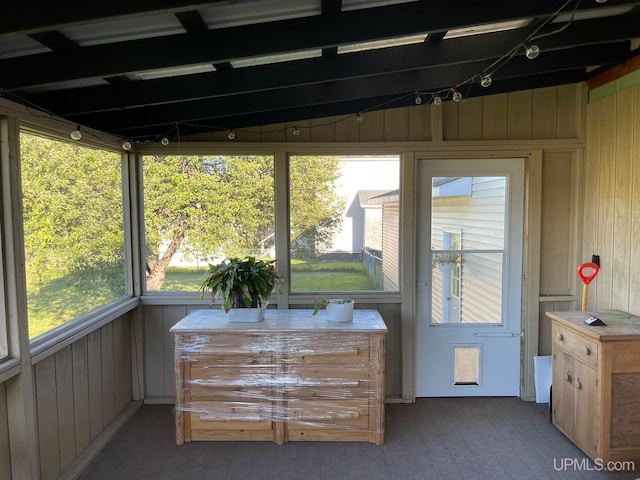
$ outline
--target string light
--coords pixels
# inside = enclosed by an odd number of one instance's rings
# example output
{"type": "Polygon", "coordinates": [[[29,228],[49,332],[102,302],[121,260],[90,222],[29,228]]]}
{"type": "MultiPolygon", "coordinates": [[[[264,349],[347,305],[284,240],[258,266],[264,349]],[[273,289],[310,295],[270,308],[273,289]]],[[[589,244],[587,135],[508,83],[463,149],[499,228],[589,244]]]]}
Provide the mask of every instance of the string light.
{"type": "Polygon", "coordinates": [[[78,141],[82,138],[82,133],[80,129],[80,126],[76,126],[76,129],[71,132],[70,135],[70,136],[73,140],[78,141]]]}
{"type": "Polygon", "coordinates": [[[162,138],[160,143],[164,146],[166,146],[170,143],[168,138],[166,137],[164,137],[162,138]]]}
{"type": "Polygon", "coordinates": [[[529,46],[525,46],[526,57],[529,59],[534,59],[538,57],[540,53],[540,49],[539,48],[536,44],[533,44],[529,46]]]}
{"type": "Polygon", "coordinates": [[[125,151],[129,151],[132,149],[132,145],[130,141],[124,141],[122,145],[122,147],[125,151]]]}
{"type": "MultiPolygon", "coordinates": [[[[357,123],[364,123],[364,118],[361,113],[380,109],[413,95],[415,105],[420,105],[424,103],[424,98],[430,98],[433,105],[441,105],[443,101],[450,98],[455,102],[463,101],[463,95],[458,89],[466,85],[468,89],[464,96],[469,96],[473,85],[477,83],[484,88],[489,88],[493,82],[493,77],[499,69],[517,55],[521,48],[525,48],[525,54],[528,59],[534,59],[538,57],[541,51],[538,45],[532,42],[540,38],[551,36],[563,31],[571,25],[581,0],[566,0],[557,10],[545,18],[525,40],[512,48],[483,70],[449,88],[445,88],[435,91],[416,91],[386,101],[349,116],[334,120],[325,124],[317,124],[313,126],[334,125],[354,116],[357,123]],[[558,29],[544,33],[539,33],[541,29],[558,17],[573,1],[572,14],[568,22],[558,29]]],[[[208,125],[201,125],[189,123],[182,123],[193,127],[220,130],[225,130],[225,128],[208,125]]],[[[236,130],[228,130],[227,138],[233,141],[236,137],[236,130]]],[[[294,126],[292,134],[298,136],[300,132],[298,127],[294,126]]],[[[286,127],[270,131],[286,131],[286,127]]],[[[608,0],[594,0],[598,3],[604,3],[608,0]]],[[[178,129],[178,123],[174,128],[178,129]]]]}

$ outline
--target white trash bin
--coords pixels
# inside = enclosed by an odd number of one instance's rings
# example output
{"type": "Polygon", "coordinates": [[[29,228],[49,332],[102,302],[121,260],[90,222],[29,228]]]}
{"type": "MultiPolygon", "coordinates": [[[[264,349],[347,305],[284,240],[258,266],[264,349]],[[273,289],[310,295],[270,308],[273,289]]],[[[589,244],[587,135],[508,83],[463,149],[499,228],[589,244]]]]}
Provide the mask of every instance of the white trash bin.
{"type": "Polygon", "coordinates": [[[547,355],[545,356],[534,356],[534,381],[536,397],[536,403],[550,403],[550,389],[552,382],[552,355],[547,355]]]}

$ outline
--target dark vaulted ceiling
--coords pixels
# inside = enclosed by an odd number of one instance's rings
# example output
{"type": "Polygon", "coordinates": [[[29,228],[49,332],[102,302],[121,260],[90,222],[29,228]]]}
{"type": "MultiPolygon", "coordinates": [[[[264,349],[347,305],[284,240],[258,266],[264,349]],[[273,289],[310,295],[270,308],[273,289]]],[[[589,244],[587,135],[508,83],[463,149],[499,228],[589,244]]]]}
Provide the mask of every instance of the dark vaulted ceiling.
{"type": "Polygon", "coordinates": [[[428,1],[300,0],[241,0],[198,2],[193,0],[59,1],[7,0],[0,8],[0,96],[84,126],[139,140],[153,140],[178,131],[182,134],[231,129],[368,111],[437,100],[451,101],[456,90],[464,98],[582,81],[606,67],[621,63],[637,53],[640,30],[640,1],[618,0],[502,0],[483,2],[475,0],[428,1]],[[530,60],[524,53],[532,44],[540,47],[538,57],[530,60]]]}

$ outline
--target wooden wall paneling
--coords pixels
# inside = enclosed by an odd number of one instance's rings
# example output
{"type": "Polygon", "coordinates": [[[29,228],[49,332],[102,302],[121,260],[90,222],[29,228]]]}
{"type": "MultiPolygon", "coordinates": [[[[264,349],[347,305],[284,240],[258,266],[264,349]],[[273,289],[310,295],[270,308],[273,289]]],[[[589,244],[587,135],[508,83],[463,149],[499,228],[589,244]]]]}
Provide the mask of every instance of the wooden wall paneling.
{"type": "Polygon", "coordinates": [[[381,120],[381,117],[374,112],[361,113],[363,121],[359,123],[355,115],[348,115],[336,116],[334,126],[334,136],[336,142],[356,142],[360,140],[360,134],[361,128],[367,124],[381,120]]]}
{"type": "Polygon", "coordinates": [[[87,340],[87,369],[89,376],[89,390],[88,394],[89,401],[90,429],[91,441],[95,440],[98,435],[102,432],[105,424],[103,409],[102,355],[101,331],[97,330],[88,335],[87,340]]]}
{"type": "Polygon", "coordinates": [[[481,140],[483,133],[483,102],[482,98],[471,98],[465,99],[458,103],[458,140],[481,140]]]}
{"type": "Polygon", "coordinates": [[[567,277],[570,271],[572,276],[576,269],[567,262],[572,262],[571,247],[569,240],[573,222],[573,214],[570,210],[571,201],[572,169],[572,162],[573,156],[571,152],[557,152],[545,151],[543,156],[541,214],[540,295],[567,295],[571,293],[571,286],[574,282],[572,278],[567,277]]]}
{"type": "MultiPolygon", "coordinates": [[[[250,142],[259,142],[261,139],[261,129],[258,127],[254,127],[250,128],[243,128],[236,132],[237,136],[235,141],[250,142]]],[[[229,131],[222,131],[223,140],[229,141],[227,136],[229,131]]]]}
{"type": "Polygon", "coordinates": [[[532,138],[537,139],[552,139],[557,138],[557,98],[558,96],[557,87],[545,87],[547,88],[535,89],[532,92],[532,138]]]}
{"type": "Polygon", "coordinates": [[[0,383],[0,478],[7,479],[11,479],[11,461],[9,437],[8,414],[6,392],[6,387],[4,383],[0,383]]]}
{"type": "Polygon", "coordinates": [[[55,361],[55,376],[56,386],[58,426],[60,461],[60,468],[63,473],[73,462],[77,458],[76,444],[74,402],[73,365],[72,346],[67,347],[55,353],[54,357],[55,361]]]}
{"type": "Polygon", "coordinates": [[[428,141],[432,140],[431,131],[431,104],[424,104],[416,107],[411,107],[408,109],[409,117],[409,122],[408,141],[428,141]]]}
{"type": "Polygon", "coordinates": [[[71,347],[72,353],[73,387],[73,404],[75,435],[76,450],[79,453],[89,446],[91,442],[89,396],[88,348],[88,343],[87,336],[73,343],[71,347]]]}
{"type": "Polygon", "coordinates": [[[448,101],[441,104],[442,112],[442,118],[443,140],[448,141],[457,141],[459,136],[459,132],[458,119],[459,117],[458,104],[452,101],[448,101]]]}
{"type": "Polygon", "coordinates": [[[286,140],[289,142],[298,142],[296,141],[306,142],[310,141],[311,136],[310,131],[310,122],[307,120],[303,120],[298,122],[290,122],[286,124],[286,140]],[[297,128],[298,134],[294,134],[295,127],[297,128]]]}
{"type": "Polygon", "coordinates": [[[385,337],[385,396],[392,398],[400,398],[402,394],[402,336],[400,312],[400,304],[376,304],[373,308],[377,309],[380,313],[389,331],[385,337]]]}
{"type": "Polygon", "coordinates": [[[262,127],[261,132],[261,141],[266,142],[282,142],[286,141],[286,124],[275,124],[271,125],[262,127]]]}
{"type": "MultiPolygon", "coordinates": [[[[379,110],[377,111],[367,112],[364,116],[364,121],[359,124],[359,141],[363,142],[372,141],[380,141],[384,136],[384,122],[385,110],[379,110]]],[[[352,121],[355,122],[355,117],[352,121]]],[[[352,123],[350,120],[348,123],[352,123]]]]}
{"type": "Polygon", "coordinates": [[[58,416],[56,378],[56,368],[54,356],[50,356],[35,365],[35,382],[39,447],[39,455],[41,472],[40,476],[41,480],[54,480],[58,478],[61,472],[58,416]]]}
{"type": "Polygon", "coordinates": [[[407,141],[409,138],[409,108],[405,107],[406,108],[395,108],[384,111],[383,141],[389,142],[398,141],[407,141]]]}
{"type": "Polygon", "coordinates": [[[631,193],[632,165],[631,161],[634,132],[633,122],[629,121],[632,117],[633,109],[633,93],[631,89],[626,89],[617,94],[615,130],[616,153],[615,158],[614,221],[613,232],[613,256],[611,260],[613,270],[612,303],[613,307],[625,311],[629,310],[630,291],[631,227],[630,219],[632,210],[631,201],[631,193]]]}
{"type": "Polygon", "coordinates": [[[532,90],[526,90],[507,94],[508,95],[507,137],[511,140],[530,139],[532,136],[532,119],[533,115],[532,94],[532,90]]]}
{"type": "Polygon", "coordinates": [[[589,307],[598,310],[607,310],[612,308],[612,285],[614,273],[613,249],[614,221],[615,207],[614,203],[615,193],[615,150],[616,102],[615,95],[602,99],[600,155],[600,166],[599,199],[600,205],[597,225],[585,225],[585,228],[596,228],[598,232],[598,244],[601,261],[601,269],[598,277],[594,282],[598,291],[597,304],[589,303],[589,307]]]}
{"type": "Polygon", "coordinates": [[[163,383],[164,386],[162,396],[174,398],[176,393],[175,386],[175,371],[174,366],[175,358],[175,336],[169,333],[170,328],[187,315],[187,310],[186,306],[180,305],[172,305],[163,307],[162,319],[163,329],[163,370],[164,374],[163,383]]]}
{"type": "Polygon", "coordinates": [[[145,397],[158,397],[163,395],[164,385],[164,337],[162,317],[163,306],[154,305],[144,306],[143,315],[144,349],[145,359],[144,357],[145,372],[145,397]]]}
{"type": "MultiPolygon", "coordinates": [[[[581,262],[590,261],[591,255],[600,253],[598,242],[598,225],[600,202],[599,196],[600,184],[600,157],[602,102],[597,102],[589,105],[587,112],[587,140],[584,183],[583,188],[583,221],[581,233],[582,253],[581,262]]],[[[590,288],[589,299],[591,305],[598,305],[598,279],[590,288]]],[[[579,281],[577,285],[581,290],[583,284],[579,281]]]]}
{"type": "Polygon", "coordinates": [[[578,108],[577,102],[579,89],[582,88],[579,84],[570,84],[568,85],[562,85],[557,87],[558,91],[557,122],[557,138],[580,138],[579,132],[578,115],[576,114],[578,108]]]}
{"type": "Polygon", "coordinates": [[[143,320],[144,314],[144,307],[141,306],[128,314],[130,322],[131,349],[132,395],[132,400],[142,400],[145,395],[145,383],[144,385],[145,372],[144,343],[145,345],[143,320]]]}
{"type": "Polygon", "coordinates": [[[133,401],[133,388],[132,384],[133,372],[133,367],[131,351],[132,342],[131,329],[132,321],[130,315],[126,314],[123,318],[123,349],[125,370],[124,370],[123,374],[125,378],[125,385],[124,398],[126,403],[133,401]]]}
{"type": "Polygon", "coordinates": [[[114,359],[114,347],[113,322],[104,326],[100,329],[101,343],[101,352],[102,356],[101,360],[102,374],[102,388],[103,408],[104,422],[105,426],[114,419],[116,415],[115,398],[115,382],[114,359]]]}
{"type": "MultiPolygon", "coordinates": [[[[632,226],[631,237],[632,238],[631,245],[630,264],[636,267],[640,264],[640,243],[636,240],[640,238],[640,137],[637,133],[633,136],[632,145],[632,169],[631,174],[632,178],[631,211],[630,221],[632,226]]],[[[640,291],[640,275],[631,275],[630,284],[630,290],[635,293],[630,296],[629,308],[629,312],[640,315],[640,295],[636,294],[640,291]]],[[[640,124],[640,86],[632,87],[633,97],[632,103],[633,107],[632,116],[628,121],[634,125],[636,133],[640,124]]]]}
{"type": "Polygon", "coordinates": [[[507,129],[508,99],[507,94],[500,94],[482,97],[483,103],[483,140],[507,140],[507,129]]]}
{"type": "Polygon", "coordinates": [[[312,142],[331,142],[335,141],[335,134],[334,117],[325,117],[327,118],[314,119],[310,121],[311,130],[310,133],[310,138],[312,142]]]}
{"type": "MultiPolygon", "coordinates": [[[[120,412],[127,404],[129,400],[126,396],[127,388],[127,378],[125,372],[130,370],[130,366],[125,363],[124,324],[124,318],[120,317],[112,322],[113,328],[113,341],[114,387],[114,404],[116,414],[120,412]]],[[[126,346],[128,351],[129,345],[126,346]]]]}
{"type": "Polygon", "coordinates": [[[540,303],[539,336],[539,355],[551,355],[552,349],[552,344],[551,321],[544,313],[548,311],[571,311],[575,310],[575,302],[571,301],[550,301],[540,303]]]}

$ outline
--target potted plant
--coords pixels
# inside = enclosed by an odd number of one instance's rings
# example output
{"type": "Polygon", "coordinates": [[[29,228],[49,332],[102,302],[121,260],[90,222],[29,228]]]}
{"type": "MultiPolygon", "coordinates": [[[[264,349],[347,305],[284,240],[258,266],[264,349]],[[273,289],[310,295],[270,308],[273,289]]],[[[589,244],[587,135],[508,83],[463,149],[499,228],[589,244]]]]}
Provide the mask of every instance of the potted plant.
{"type": "Polygon", "coordinates": [[[209,264],[208,275],[200,287],[202,299],[207,291],[211,291],[211,303],[217,298],[221,298],[223,307],[226,313],[232,312],[229,316],[229,321],[260,321],[268,304],[267,300],[279,282],[283,281],[283,275],[277,272],[274,265],[275,260],[260,260],[250,256],[243,258],[233,257],[224,260],[217,264],[209,264]],[[253,309],[250,311],[239,312],[241,309],[253,309]]]}
{"type": "Polygon", "coordinates": [[[458,264],[459,267],[461,263],[461,257],[459,253],[450,252],[448,253],[434,253],[432,256],[432,268],[438,267],[441,272],[445,272],[451,269],[454,264],[458,264]]]}
{"type": "Polygon", "coordinates": [[[352,298],[348,298],[328,299],[324,297],[320,297],[314,301],[314,306],[313,315],[317,315],[320,309],[325,308],[327,313],[327,319],[331,321],[340,322],[348,322],[353,320],[353,313],[355,302],[352,298]]]}

